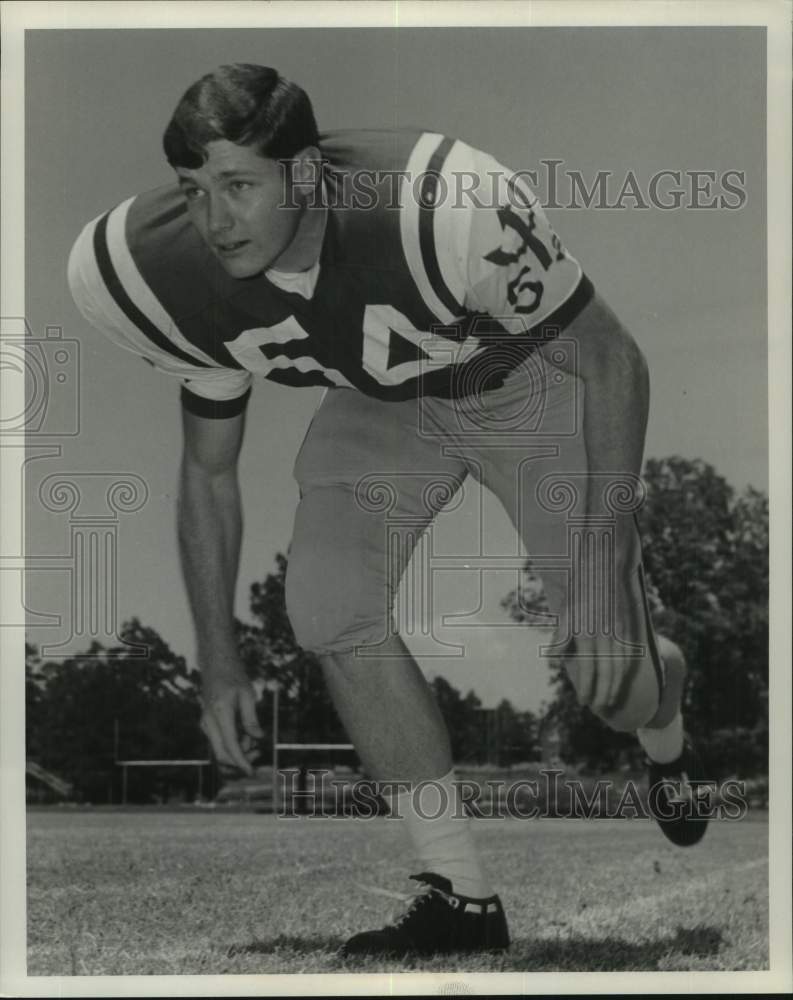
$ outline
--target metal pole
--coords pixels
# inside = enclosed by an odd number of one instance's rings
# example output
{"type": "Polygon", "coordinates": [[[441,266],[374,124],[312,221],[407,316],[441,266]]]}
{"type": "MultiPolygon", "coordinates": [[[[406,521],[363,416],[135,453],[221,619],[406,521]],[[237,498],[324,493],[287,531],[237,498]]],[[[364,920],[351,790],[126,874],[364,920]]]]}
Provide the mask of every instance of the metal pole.
{"type": "Polygon", "coordinates": [[[201,801],[203,796],[202,797],[203,785],[203,766],[198,764],[198,800],[201,801]]]}
{"type": "Polygon", "coordinates": [[[278,772],[278,726],[279,704],[279,686],[276,684],[273,690],[273,709],[272,722],[273,740],[272,763],[272,792],[273,814],[277,816],[279,805],[278,772]]]}
{"type": "Polygon", "coordinates": [[[125,763],[122,767],[123,780],[122,781],[122,804],[125,805],[127,804],[127,777],[128,769],[125,763]]]}

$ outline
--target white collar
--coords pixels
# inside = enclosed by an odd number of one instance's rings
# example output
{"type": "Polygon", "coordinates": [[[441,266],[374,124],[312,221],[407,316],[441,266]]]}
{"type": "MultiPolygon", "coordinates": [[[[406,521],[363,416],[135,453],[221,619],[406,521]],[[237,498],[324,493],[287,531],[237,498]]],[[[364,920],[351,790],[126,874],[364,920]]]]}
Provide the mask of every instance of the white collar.
{"type": "MultiPolygon", "coordinates": [[[[307,270],[296,272],[280,271],[274,268],[265,270],[265,275],[270,282],[281,289],[299,294],[308,300],[313,296],[320,268],[320,257],[327,227],[329,209],[326,207],[323,230],[320,240],[320,254],[312,267],[307,270]]],[[[327,207],[327,191],[325,181],[323,177],[322,186],[322,191],[324,203],[327,207]]]]}

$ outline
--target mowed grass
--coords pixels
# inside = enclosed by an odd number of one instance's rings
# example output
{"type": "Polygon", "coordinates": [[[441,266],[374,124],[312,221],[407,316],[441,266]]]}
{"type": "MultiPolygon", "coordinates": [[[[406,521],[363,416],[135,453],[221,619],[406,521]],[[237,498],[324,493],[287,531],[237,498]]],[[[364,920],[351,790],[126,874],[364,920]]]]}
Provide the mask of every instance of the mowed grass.
{"type": "Polygon", "coordinates": [[[407,891],[412,857],[393,819],[277,819],[268,815],[244,814],[33,810],[28,819],[28,975],[228,974],[411,971],[557,971],[736,970],[768,967],[767,824],[763,816],[712,824],[702,844],[686,850],[670,846],[652,822],[644,820],[477,820],[474,830],[510,920],[512,947],[504,956],[448,956],[431,960],[343,962],[334,953],[351,932],[384,925],[400,904],[370,890],[407,891]]]}

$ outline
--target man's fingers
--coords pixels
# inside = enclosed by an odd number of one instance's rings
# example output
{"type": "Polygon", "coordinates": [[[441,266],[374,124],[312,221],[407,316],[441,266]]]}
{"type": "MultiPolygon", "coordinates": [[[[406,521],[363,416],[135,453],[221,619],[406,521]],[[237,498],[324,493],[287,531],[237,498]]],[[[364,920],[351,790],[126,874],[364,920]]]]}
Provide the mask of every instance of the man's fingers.
{"type": "Polygon", "coordinates": [[[207,710],[205,710],[200,721],[200,725],[210,742],[213,752],[218,763],[224,766],[231,767],[235,766],[233,762],[229,757],[226,751],[220,730],[212,714],[207,710]]]}
{"type": "Polygon", "coordinates": [[[232,763],[248,774],[252,773],[251,765],[243,753],[238,740],[234,707],[226,701],[215,708],[215,716],[225,750],[232,763]]]}
{"type": "Polygon", "coordinates": [[[256,712],[255,699],[251,689],[246,689],[240,693],[240,715],[242,724],[246,733],[250,736],[256,739],[262,738],[264,734],[259,724],[256,712]]]}

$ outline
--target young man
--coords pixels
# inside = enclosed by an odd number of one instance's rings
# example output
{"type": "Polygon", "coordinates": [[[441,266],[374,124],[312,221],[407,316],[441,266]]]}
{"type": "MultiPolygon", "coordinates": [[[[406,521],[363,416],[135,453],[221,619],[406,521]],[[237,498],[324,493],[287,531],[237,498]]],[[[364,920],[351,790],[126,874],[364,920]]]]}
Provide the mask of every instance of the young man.
{"type": "MultiPolygon", "coordinates": [[[[224,66],[195,83],[182,98],[164,134],[164,149],[178,182],[134,197],[90,223],[79,236],[69,260],[70,289],[83,315],[103,333],[181,381],[184,435],[178,526],[183,568],[198,639],[204,710],[202,724],[219,762],[250,771],[240,736],[259,737],[253,692],[234,646],[233,605],[241,538],[241,506],[236,469],[253,375],[291,385],[328,387],[295,463],[301,494],[290,552],[286,602],[297,640],[319,655],[333,701],[367,773],[379,783],[405,825],[422,868],[412,906],[393,926],[355,935],[341,953],[399,954],[506,948],[509,941],[504,913],[477,853],[453,778],[448,736],[426,681],[390,621],[394,592],[417,537],[469,473],[498,495],[543,577],[549,607],[558,618],[558,650],[581,700],[616,730],[636,732],[650,759],[650,781],[699,777],[695,753],[683,734],[680,705],[685,668],[677,649],[653,636],[644,593],[635,512],[648,406],[648,372],[638,347],[551,230],[535,197],[521,180],[486,154],[439,134],[416,131],[350,132],[319,136],[307,94],[265,66],[224,66]],[[411,790],[426,782],[436,799],[417,802],[411,790]]],[[[694,843],[706,824],[677,807],[665,784],[657,800],[661,828],[675,843],[694,843]]]]}

